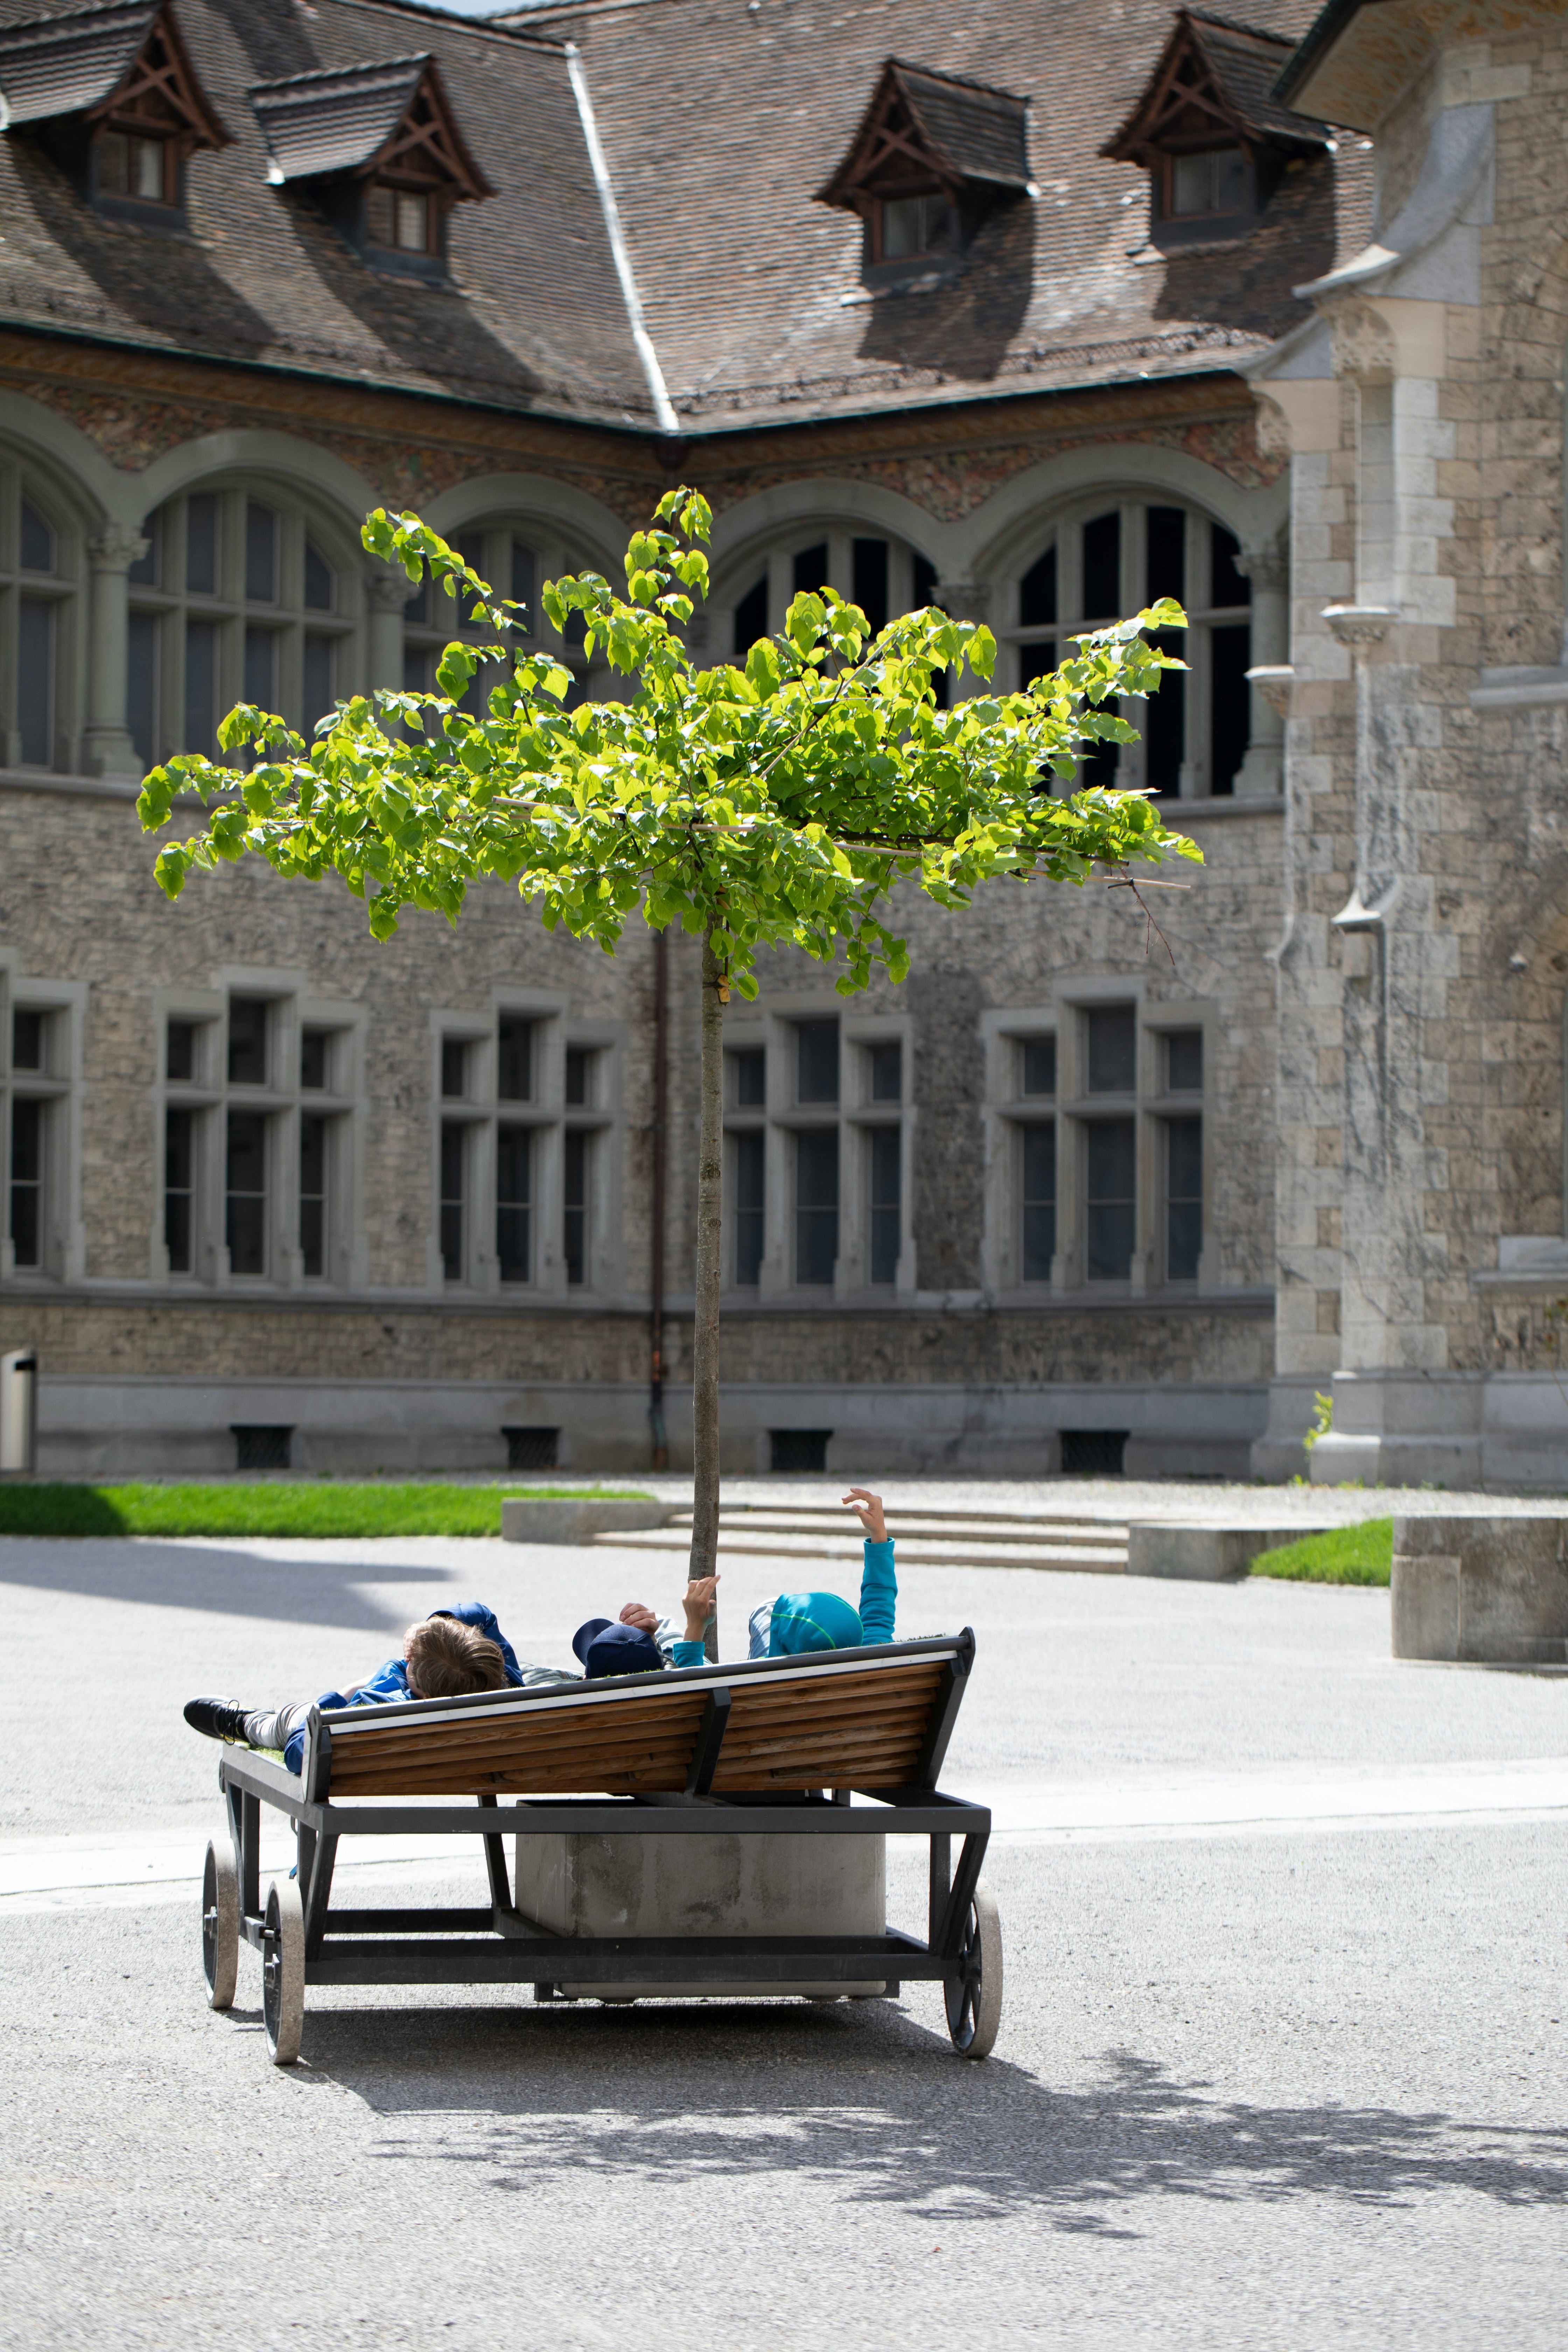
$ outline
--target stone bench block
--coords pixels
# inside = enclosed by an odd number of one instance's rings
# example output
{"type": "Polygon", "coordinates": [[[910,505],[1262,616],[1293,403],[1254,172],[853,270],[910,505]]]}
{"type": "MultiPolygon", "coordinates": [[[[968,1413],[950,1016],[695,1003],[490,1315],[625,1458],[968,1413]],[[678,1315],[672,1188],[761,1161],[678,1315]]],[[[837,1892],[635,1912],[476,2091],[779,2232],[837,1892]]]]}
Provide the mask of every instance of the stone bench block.
{"type": "Polygon", "coordinates": [[[621,1500],[588,1498],[537,1498],[512,1496],[502,1500],[501,1530],[503,1539],[513,1542],[558,1545],[586,1543],[598,1534],[663,1527],[670,1516],[668,1508],[656,1500],[621,1500]]]}
{"type": "MultiPolygon", "coordinates": [[[[514,1902],[518,1910],[552,1933],[574,1937],[881,1936],[886,1927],[886,1835],[829,1836],[719,1832],[712,1834],[520,1833],[515,1842],[514,1902]]],[[[564,1994],[589,1999],[879,1996],[886,1987],[879,1980],[849,1983],[561,1984],[564,1994]]]]}
{"type": "Polygon", "coordinates": [[[1128,1532],[1127,1574],[1189,1580],[1230,1580],[1245,1577],[1254,1558],[1263,1552],[1287,1546],[1321,1530],[1325,1522],[1301,1522],[1285,1529],[1244,1529],[1232,1527],[1132,1523],[1128,1532]]]}
{"type": "Polygon", "coordinates": [[[1568,1518],[1558,1517],[1424,1517],[1395,1519],[1392,1573],[1392,1652],[1396,1658],[1502,1664],[1568,1664],[1568,1518]]]}

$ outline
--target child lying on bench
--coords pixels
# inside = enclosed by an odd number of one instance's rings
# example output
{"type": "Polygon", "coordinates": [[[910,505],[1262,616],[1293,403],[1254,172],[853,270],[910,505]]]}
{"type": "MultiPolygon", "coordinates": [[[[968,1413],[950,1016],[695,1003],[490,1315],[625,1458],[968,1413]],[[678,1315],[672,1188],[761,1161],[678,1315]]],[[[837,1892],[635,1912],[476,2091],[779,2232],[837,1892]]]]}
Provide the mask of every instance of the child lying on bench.
{"type": "MultiPolygon", "coordinates": [[[[659,1622],[643,1603],[626,1603],[619,1622],[594,1618],[579,1628],[572,1643],[584,1675],[547,1666],[521,1664],[490,1609],[474,1601],[434,1612],[407,1630],[402,1652],[347,1692],[330,1691],[312,1703],[323,1712],[366,1705],[469,1695],[478,1691],[571,1685],[585,1679],[661,1671],[667,1659],[657,1637],[659,1622]]],[[[298,1701],[256,1710],[218,1697],[196,1697],[185,1705],[186,1723],[209,1737],[282,1752],[288,1770],[300,1772],[311,1701],[298,1701]]]]}
{"type": "MultiPolygon", "coordinates": [[[[783,1594],[761,1605],[750,1617],[750,1658],[792,1656],[893,1641],[897,1594],[893,1542],[887,1535],[881,1497],[867,1489],[854,1488],[842,1499],[857,1513],[865,1535],[859,1610],[835,1593],[815,1591],[783,1594]]],[[[703,1664],[703,1632],[714,1604],[718,1577],[689,1583],[685,1599],[686,1639],[674,1643],[671,1660],[678,1668],[703,1664]]]]}

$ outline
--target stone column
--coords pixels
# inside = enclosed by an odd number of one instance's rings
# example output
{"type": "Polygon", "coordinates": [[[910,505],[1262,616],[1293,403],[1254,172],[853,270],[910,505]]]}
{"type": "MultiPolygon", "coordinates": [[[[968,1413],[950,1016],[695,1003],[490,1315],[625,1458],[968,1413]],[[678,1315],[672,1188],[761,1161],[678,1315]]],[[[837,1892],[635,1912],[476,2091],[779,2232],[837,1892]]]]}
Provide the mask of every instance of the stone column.
{"type": "Polygon", "coordinates": [[[1279,793],[1283,787],[1284,720],[1276,681],[1289,661],[1289,562],[1287,549],[1278,541],[1264,547],[1241,551],[1235,567],[1252,583],[1252,605],[1249,747],[1233,784],[1236,793],[1279,793]]]}
{"type": "Polygon", "coordinates": [[[380,566],[366,575],[366,595],[369,616],[367,691],[384,688],[401,691],[404,684],[404,615],[409,597],[416,593],[401,568],[380,566]]]}
{"type": "Polygon", "coordinates": [[[88,632],[87,718],[82,740],[81,766],[87,775],[139,779],[143,771],[126,724],[128,669],[128,570],[147,552],[149,541],[132,528],[112,524],[87,542],[90,566],[88,632]]]}

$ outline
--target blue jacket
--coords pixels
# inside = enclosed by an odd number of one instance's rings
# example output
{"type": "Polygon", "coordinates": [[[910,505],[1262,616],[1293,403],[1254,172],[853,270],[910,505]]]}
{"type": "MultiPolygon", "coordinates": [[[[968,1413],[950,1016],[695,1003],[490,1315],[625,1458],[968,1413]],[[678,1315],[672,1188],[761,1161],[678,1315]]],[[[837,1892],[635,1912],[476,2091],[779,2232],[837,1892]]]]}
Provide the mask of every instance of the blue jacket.
{"type": "MultiPolygon", "coordinates": [[[[583,1677],[553,1668],[521,1665],[492,1612],[484,1604],[473,1601],[430,1612],[470,1625],[497,1644],[501,1653],[508,1683],[513,1686],[531,1687],[574,1684],[583,1677]]],[[[337,1689],[321,1695],[316,1703],[323,1713],[364,1705],[381,1705],[410,1700],[406,1664],[400,1654],[385,1661],[349,1698],[337,1689]]],[[[303,1727],[291,1734],[283,1750],[286,1768],[295,1774],[301,1772],[305,1736],[303,1727]]]]}
{"type": "MultiPolygon", "coordinates": [[[[880,1643],[894,1639],[896,1581],[893,1539],[879,1544],[867,1538],[864,1545],[864,1560],[858,1614],[860,1643],[880,1643]]],[[[778,1602],[767,1602],[752,1616],[752,1655],[771,1653],[767,1624],[778,1602]]],[[[678,1667],[698,1666],[704,1663],[703,1643],[681,1640],[673,1644],[672,1663],[678,1667]]],[[[851,1646],[847,1641],[837,1646],[851,1646]]]]}

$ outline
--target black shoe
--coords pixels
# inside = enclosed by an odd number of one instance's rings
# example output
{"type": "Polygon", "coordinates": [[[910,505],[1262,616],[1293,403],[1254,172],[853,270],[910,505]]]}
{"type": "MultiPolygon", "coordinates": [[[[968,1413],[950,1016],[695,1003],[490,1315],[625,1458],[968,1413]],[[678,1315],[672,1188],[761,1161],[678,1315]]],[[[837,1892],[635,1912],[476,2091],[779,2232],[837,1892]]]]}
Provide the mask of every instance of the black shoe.
{"type": "Polygon", "coordinates": [[[216,1697],[196,1697],[186,1703],[184,1713],[186,1723],[207,1737],[233,1742],[243,1742],[246,1737],[245,1725],[248,1710],[237,1704],[216,1697]]]}

